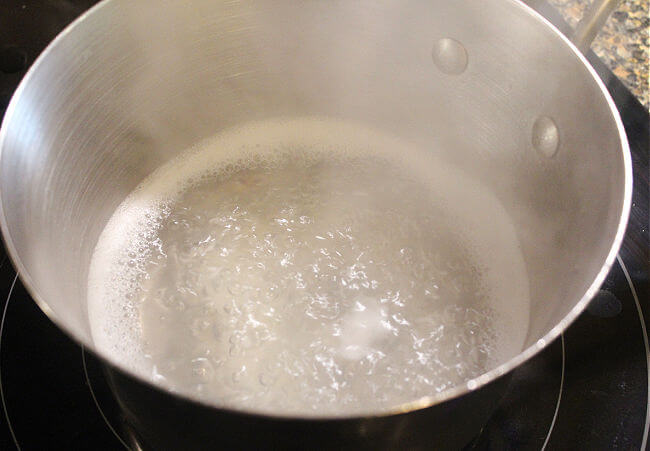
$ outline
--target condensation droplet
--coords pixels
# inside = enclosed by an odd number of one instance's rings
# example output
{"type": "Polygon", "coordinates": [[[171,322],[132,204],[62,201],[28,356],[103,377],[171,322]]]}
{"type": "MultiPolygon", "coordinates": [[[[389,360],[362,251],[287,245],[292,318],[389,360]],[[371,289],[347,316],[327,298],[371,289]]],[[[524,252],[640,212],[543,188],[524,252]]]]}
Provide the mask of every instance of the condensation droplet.
{"type": "Polygon", "coordinates": [[[540,116],[535,121],[532,128],[532,141],[533,147],[545,157],[550,158],[555,155],[559,147],[559,130],[553,119],[547,116],[540,116]]]}
{"type": "Polygon", "coordinates": [[[450,38],[444,38],[437,41],[434,46],[432,53],[432,57],[435,64],[441,72],[451,75],[458,75],[464,72],[468,64],[468,55],[464,46],[457,40],[450,38]]]}

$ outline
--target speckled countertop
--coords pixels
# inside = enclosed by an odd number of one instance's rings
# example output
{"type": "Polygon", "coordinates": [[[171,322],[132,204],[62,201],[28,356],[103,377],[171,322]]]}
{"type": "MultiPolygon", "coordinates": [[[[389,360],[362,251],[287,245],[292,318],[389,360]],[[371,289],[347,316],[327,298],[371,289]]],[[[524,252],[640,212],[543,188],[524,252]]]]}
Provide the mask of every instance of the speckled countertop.
{"type": "MultiPolygon", "coordinates": [[[[646,108],[650,110],[649,69],[649,56],[650,52],[649,33],[650,25],[649,8],[650,0],[624,0],[614,13],[610,17],[592,45],[593,50],[636,96],[646,108]]],[[[548,0],[552,5],[557,8],[571,26],[575,27],[592,0],[548,0]]]]}

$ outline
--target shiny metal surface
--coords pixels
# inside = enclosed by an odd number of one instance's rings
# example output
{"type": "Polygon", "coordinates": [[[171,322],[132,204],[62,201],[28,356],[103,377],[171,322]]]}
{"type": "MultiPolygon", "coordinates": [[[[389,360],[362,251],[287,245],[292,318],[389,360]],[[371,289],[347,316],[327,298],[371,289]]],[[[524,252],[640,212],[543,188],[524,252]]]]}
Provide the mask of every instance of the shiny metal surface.
{"type": "Polygon", "coordinates": [[[92,350],[85,305],[87,269],[97,238],[114,209],[145,176],[184,149],[226,127],[245,121],[280,116],[324,115],[367,123],[427,148],[474,176],[496,193],[516,224],[530,279],[531,317],[525,351],[510,361],[465,385],[394,409],[400,412],[423,408],[471,392],[504,374],[553,340],[582,311],[610,269],[622,237],[630,208],[631,172],[629,152],[619,116],[601,81],[572,43],[526,5],[515,0],[403,1],[231,1],[194,0],[191,4],[177,0],[106,0],[85,14],[55,40],[32,67],[10,103],[0,133],[0,218],[6,243],[24,282],[39,305],[63,329],[92,350]],[[553,121],[557,147],[550,157],[536,149],[535,125],[542,116],[553,121]],[[456,42],[467,54],[454,52],[456,42]]]}

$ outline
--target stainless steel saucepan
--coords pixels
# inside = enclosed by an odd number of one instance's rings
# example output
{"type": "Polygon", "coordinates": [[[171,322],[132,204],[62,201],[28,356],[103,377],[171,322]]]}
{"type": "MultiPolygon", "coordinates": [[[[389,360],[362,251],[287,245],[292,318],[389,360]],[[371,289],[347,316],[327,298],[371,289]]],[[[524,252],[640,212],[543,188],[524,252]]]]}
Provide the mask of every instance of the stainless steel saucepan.
{"type": "Polygon", "coordinates": [[[469,383],[375,416],[311,419],[265,415],[216,408],[169,393],[146,382],[100,353],[118,400],[143,445],[159,449],[183,449],[220,446],[417,448],[460,447],[484,425],[512,370],[550,343],[581,313],[605,277],[619,248],[629,213],[632,182],[630,156],[620,118],[604,86],[578,49],[585,49],[614,1],[598,1],[572,42],[532,9],[517,0],[233,0],[104,0],[72,24],[44,52],[29,71],[9,105],[0,134],[0,219],[5,242],[23,281],[37,304],[60,328],[93,351],[87,316],[86,293],[89,262],[97,239],[115,208],[148,174],[189,146],[227,127],[247,121],[282,116],[324,116],[364,123],[424,146],[434,141],[442,159],[459,165],[497,195],[515,223],[530,281],[530,325],[523,352],[469,383]]]}

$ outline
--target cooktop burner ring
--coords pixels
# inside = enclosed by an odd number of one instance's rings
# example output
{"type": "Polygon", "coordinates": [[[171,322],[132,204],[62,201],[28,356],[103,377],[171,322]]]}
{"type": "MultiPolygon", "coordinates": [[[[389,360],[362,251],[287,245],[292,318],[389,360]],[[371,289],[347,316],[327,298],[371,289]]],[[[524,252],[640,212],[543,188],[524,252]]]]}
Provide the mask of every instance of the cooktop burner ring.
{"type": "MultiPolygon", "coordinates": [[[[18,443],[15,432],[12,425],[6,403],[2,381],[2,360],[0,357],[0,398],[2,402],[3,410],[9,430],[15,446],[19,450],[21,449],[18,443]]],[[[4,330],[4,326],[9,303],[15,287],[18,277],[17,272],[15,275],[6,299],[0,323],[0,354],[1,356],[2,340],[4,330]]],[[[0,264],[1,269],[7,259],[6,255],[0,264]]]]}
{"type": "Polygon", "coordinates": [[[565,344],[563,332],[560,336],[561,346],[561,355],[562,361],[560,382],[555,410],[547,435],[541,449],[545,450],[547,446],[554,428],[558,415],[561,402],[562,398],[562,392],[564,387],[565,369],[566,356],[565,349],[565,344]]]}
{"type": "Polygon", "coordinates": [[[646,369],[648,381],[647,382],[647,398],[645,422],[640,450],[642,451],[647,449],[649,431],[650,429],[650,345],[644,316],[637,292],[626,266],[619,254],[617,254],[617,261],[622,270],[629,287],[636,306],[637,312],[640,321],[646,356],[646,369]]]}
{"type": "Polygon", "coordinates": [[[85,347],[81,346],[81,355],[83,367],[84,374],[86,381],[87,386],[89,390],[94,403],[99,413],[107,426],[119,442],[123,445],[125,449],[129,450],[131,449],[119,433],[118,433],[109,420],[101,407],[93,389],[92,382],[88,374],[86,359],[85,347]]]}

